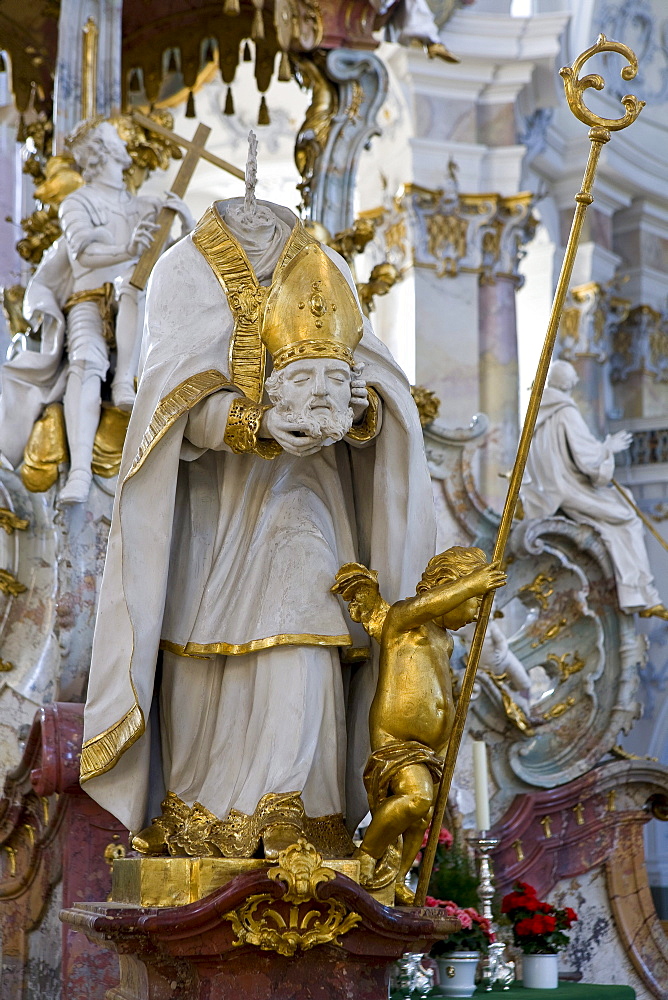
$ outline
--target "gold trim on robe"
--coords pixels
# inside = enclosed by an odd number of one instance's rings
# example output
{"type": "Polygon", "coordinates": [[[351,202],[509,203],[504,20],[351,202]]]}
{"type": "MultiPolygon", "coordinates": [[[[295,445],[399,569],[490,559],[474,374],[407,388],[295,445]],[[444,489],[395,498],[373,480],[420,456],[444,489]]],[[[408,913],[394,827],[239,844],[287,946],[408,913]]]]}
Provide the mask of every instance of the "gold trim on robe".
{"type": "MultiPolygon", "coordinates": [[[[214,204],[208,208],[192,235],[193,244],[202,254],[213,271],[226,296],[234,321],[234,328],[229,351],[229,369],[231,382],[248,398],[257,403],[263,401],[266,351],[261,338],[261,330],[265,306],[271,288],[260,285],[243,247],[228,229],[214,204]]],[[[272,285],[282,270],[308,244],[317,242],[297,220],[273,273],[272,285]]]]}
{"type": "Polygon", "coordinates": [[[332,646],[345,647],[352,646],[352,641],[349,635],[332,636],[312,634],[278,634],[267,638],[251,640],[245,643],[237,644],[222,642],[203,644],[192,642],[182,645],[163,639],[160,644],[161,649],[184,657],[203,658],[214,655],[241,655],[282,645],[319,646],[332,646]]]}

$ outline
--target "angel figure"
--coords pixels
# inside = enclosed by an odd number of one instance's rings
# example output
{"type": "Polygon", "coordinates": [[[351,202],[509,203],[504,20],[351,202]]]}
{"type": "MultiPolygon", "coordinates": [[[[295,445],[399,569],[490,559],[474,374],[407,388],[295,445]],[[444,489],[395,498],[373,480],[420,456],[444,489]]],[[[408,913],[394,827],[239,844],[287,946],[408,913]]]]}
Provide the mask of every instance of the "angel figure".
{"type": "Polygon", "coordinates": [[[398,903],[410,905],[413,895],[403,882],[420,848],[431,817],[445,752],[455,716],[449,662],[454,643],[447,629],[456,630],[476,619],[483,594],[504,585],[507,579],[498,562],[488,563],[482,549],[454,546],[430,560],[416,588],[416,595],[389,605],[380,595],[377,574],[358,563],[347,563],[339,569],[332,591],[347,601],[350,617],[361,625],[380,644],[379,677],[369,716],[371,751],[363,776],[373,818],[355,855],[361,861],[362,883],[371,883],[378,861],[402,838],[395,894],[398,903]]]}

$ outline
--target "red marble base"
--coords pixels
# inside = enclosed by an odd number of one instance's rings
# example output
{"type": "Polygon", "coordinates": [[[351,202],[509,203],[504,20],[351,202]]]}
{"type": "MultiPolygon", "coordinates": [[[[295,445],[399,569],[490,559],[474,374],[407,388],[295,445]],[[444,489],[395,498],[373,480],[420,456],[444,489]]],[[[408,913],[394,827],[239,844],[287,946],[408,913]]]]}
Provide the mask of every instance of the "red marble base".
{"type": "Polygon", "coordinates": [[[107,993],[108,1000],[210,1000],[351,1000],[387,1000],[391,964],[407,951],[427,951],[433,942],[459,928],[457,922],[429,909],[383,907],[343,874],[317,887],[315,897],[296,906],[282,881],[269,878],[264,871],[236,877],[232,882],[198,902],[177,908],[143,909],[117,905],[90,904],[63,911],[61,920],[84,933],[92,940],[120,955],[120,983],[107,993]],[[289,932],[295,929],[298,935],[318,924],[325,927],[333,912],[358,915],[356,924],[330,943],[299,946],[291,956],[241,941],[238,919],[247,927],[279,927],[281,932],[273,944],[289,948],[289,932]],[[263,898],[248,920],[248,904],[259,897],[263,898]]]}
{"type": "MultiPolygon", "coordinates": [[[[83,705],[56,702],[37,711],[20,765],[8,775],[0,803],[0,847],[10,862],[0,866],[0,937],[3,945],[2,1000],[22,1000],[26,995],[30,934],[42,920],[54,888],[62,876],[62,901],[68,907],[90,898],[105,899],[111,890],[111,869],[104,850],[125,850],[129,835],[123,826],[82,791],[78,781],[83,722],[83,705]]],[[[104,1000],[106,991],[118,981],[118,962],[115,955],[102,951],[64,924],[62,935],[62,1000],[104,1000]]],[[[61,946],[56,939],[54,949],[61,946]]]]}

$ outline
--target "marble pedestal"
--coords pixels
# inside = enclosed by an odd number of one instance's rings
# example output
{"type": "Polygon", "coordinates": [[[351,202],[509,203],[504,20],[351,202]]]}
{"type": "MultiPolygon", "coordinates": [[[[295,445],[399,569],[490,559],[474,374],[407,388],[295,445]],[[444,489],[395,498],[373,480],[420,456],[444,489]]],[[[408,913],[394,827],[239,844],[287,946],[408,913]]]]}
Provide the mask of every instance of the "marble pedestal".
{"type": "MultiPolygon", "coordinates": [[[[111,889],[111,857],[125,853],[129,836],[123,826],[89,797],[78,783],[84,707],[79,704],[55,703],[38,710],[20,764],[7,776],[0,804],[0,937],[2,943],[1,1000],[15,1000],[38,995],[30,977],[30,937],[47,919],[53,900],[58,910],[58,898],[66,907],[91,898],[106,898],[111,889]]],[[[59,934],[56,920],[47,946],[56,970],[62,947],[60,974],[63,1000],[104,1000],[106,990],[118,980],[116,956],[97,948],[66,925],[59,934]]]]}
{"type": "Polygon", "coordinates": [[[387,1000],[390,965],[405,952],[426,951],[437,940],[460,928],[457,921],[429,908],[393,908],[379,904],[352,880],[339,873],[322,876],[324,862],[305,896],[303,875],[293,878],[282,869],[246,873],[197,902],[177,907],[149,908],[103,903],[79,904],[60,913],[65,924],[85,933],[89,940],[119,954],[120,982],[107,993],[107,1000],[214,1000],[345,1000],[387,1000]]]}

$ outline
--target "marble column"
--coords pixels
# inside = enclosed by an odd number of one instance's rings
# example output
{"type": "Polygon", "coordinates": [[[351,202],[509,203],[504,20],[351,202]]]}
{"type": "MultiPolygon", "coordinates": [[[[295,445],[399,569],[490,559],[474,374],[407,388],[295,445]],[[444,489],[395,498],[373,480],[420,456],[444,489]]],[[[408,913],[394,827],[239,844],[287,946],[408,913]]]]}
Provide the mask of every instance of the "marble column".
{"type": "Polygon", "coordinates": [[[122,0],[62,0],[60,11],[57,65],[54,86],[54,153],[63,153],[64,141],[82,116],[83,31],[89,18],[93,20],[98,32],[96,64],[96,112],[105,116],[120,110],[121,94],[121,28],[122,0]]]}

